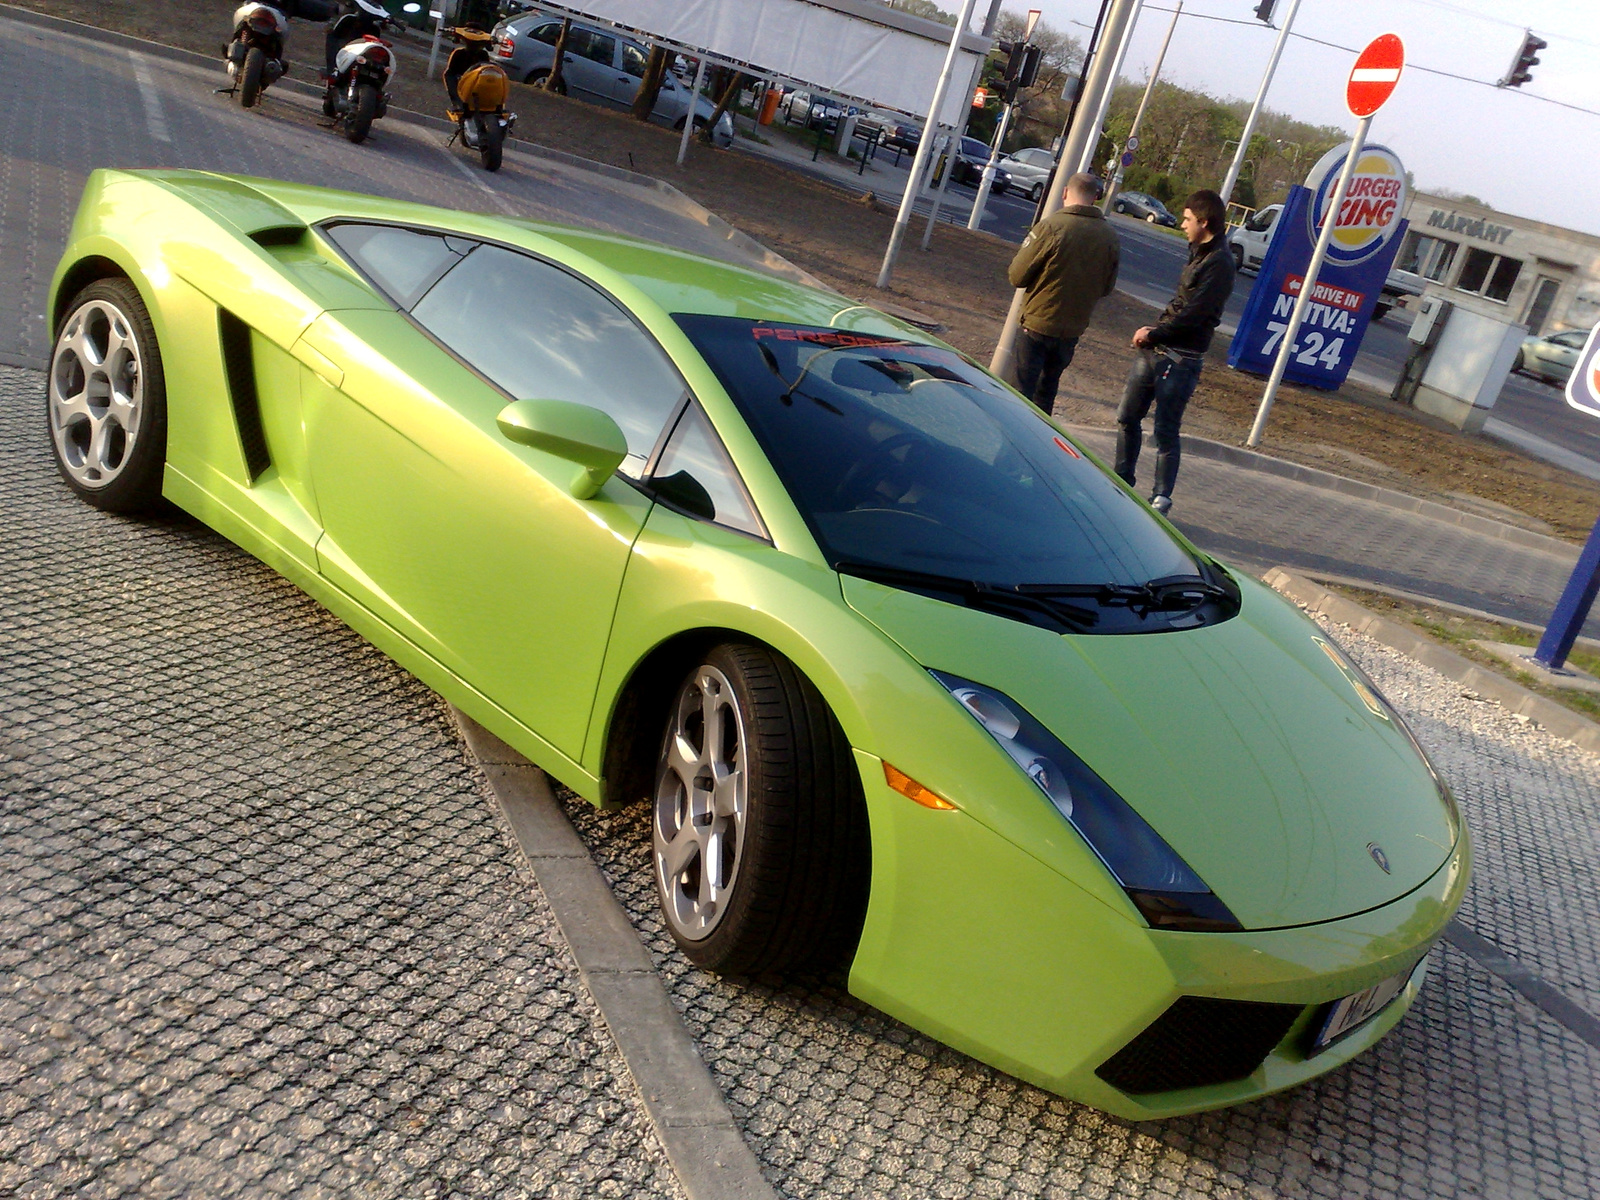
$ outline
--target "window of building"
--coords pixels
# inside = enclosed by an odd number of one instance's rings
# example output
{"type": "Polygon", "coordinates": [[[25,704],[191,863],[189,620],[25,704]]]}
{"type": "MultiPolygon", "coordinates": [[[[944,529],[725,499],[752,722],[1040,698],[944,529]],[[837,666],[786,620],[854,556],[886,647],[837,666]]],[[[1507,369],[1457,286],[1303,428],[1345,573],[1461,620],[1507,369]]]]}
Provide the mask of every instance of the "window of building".
{"type": "Polygon", "coordinates": [[[1443,280],[1452,266],[1457,250],[1457,243],[1430,237],[1412,231],[1407,233],[1395,265],[1398,270],[1414,273],[1435,281],[1443,280]]]}
{"type": "Polygon", "coordinates": [[[1494,254],[1488,251],[1475,247],[1469,249],[1456,285],[1458,290],[1482,295],[1486,298],[1503,303],[1507,301],[1518,277],[1522,264],[1520,260],[1494,254]]]}

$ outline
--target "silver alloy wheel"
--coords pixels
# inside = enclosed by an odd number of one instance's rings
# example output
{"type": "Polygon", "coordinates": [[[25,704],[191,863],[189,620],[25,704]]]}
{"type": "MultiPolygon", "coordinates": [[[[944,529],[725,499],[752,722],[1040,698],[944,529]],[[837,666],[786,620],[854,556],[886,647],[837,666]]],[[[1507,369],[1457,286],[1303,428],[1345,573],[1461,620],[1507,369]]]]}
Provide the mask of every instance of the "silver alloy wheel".
{"type": "Polygon", "coordinates": [[[709,937],[725,917],[742,861],[748,809],[748,782],[745,759],[746,738],[743,717],[729,679],[714,666],[701,665],[679,691],[665,740],[654,801],[653,844],[658,884],[667,918],[678,936],[694,942],[709,937]]]}
{"type": "Polygon", "coordinates": [[[143,376],[140,349],[128,317],[109,301],[94,298],[77,309],[64,324],[55,344],[48,381],[50,426],[62,464],[75,483],[89,490],[103,488],[115,479],[129,460],[143,423],[143,376]]]}

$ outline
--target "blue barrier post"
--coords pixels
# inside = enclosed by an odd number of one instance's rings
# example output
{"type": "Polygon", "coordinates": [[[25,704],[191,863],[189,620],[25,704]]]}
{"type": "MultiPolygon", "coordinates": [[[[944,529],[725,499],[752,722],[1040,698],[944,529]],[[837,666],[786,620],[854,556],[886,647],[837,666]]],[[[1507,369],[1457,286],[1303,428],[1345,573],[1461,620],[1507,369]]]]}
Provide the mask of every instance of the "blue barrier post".
{"type": "Polygon", "coordinates": [[[1551,670],[1562,668],[1600,590],[1600,520],[1597,520],[1570,578],[1532,657],[1534,661],[1551,670]]]}

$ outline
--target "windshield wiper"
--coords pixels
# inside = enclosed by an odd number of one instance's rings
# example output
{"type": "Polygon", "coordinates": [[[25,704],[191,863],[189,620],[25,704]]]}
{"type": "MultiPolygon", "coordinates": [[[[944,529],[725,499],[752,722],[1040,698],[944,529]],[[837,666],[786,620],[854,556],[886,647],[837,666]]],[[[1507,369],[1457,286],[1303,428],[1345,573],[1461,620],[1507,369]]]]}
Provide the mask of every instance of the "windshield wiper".
{"type": "Polygon", "coordinates": [[[1017,615],[1017,610],[1024,610],[1032,616],[1042,616],[1072,632],[1087,631],[1099,621],[1099,614],[1091,609],[1065,601],[1066,592],[1047,588],[1043,591],[1033,590],[1031,585],[1009,586],[878,564],[844,560],[835,563],[835,570],[894,587],[917,591],[959,596],[966,606],[1008,616],[1017,615]]]}

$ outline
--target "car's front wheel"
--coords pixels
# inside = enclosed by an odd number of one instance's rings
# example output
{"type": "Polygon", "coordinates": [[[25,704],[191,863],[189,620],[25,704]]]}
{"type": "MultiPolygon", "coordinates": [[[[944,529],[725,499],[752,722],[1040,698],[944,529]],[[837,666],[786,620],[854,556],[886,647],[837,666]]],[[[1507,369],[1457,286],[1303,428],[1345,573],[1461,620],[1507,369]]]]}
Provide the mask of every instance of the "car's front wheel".
{"type": "Polygon", "coordinates": [[[1523,352],[1519,349],[1513,361],[1511,368],[1512,373],[1522,373],[1525,369],[1525,360],[1523,352]]]}
{"type": "Polygon", "coordinates": [[[652,840],[658,898],[669,930],[688,958],[700,967],[734,975],[821,965],[852,950],[865,911],[870,855],[860,776],[844,733],[816,689],[789,661],[762,646],[729,642],[704,653],[679,686],[668,715],[657,768],[652,840]]]}
{"type": "Polygon", "coordinates": [[[88,285],[73,298],[58,329],[47,378],[47,409],[52,448],[60,473],[75,493],[92,505],[107,511],[129,513],[152,509],[160,501],[166,439],[165,375],[153,325],[137,290],[127,279],[107,278],[88,285]]]}

